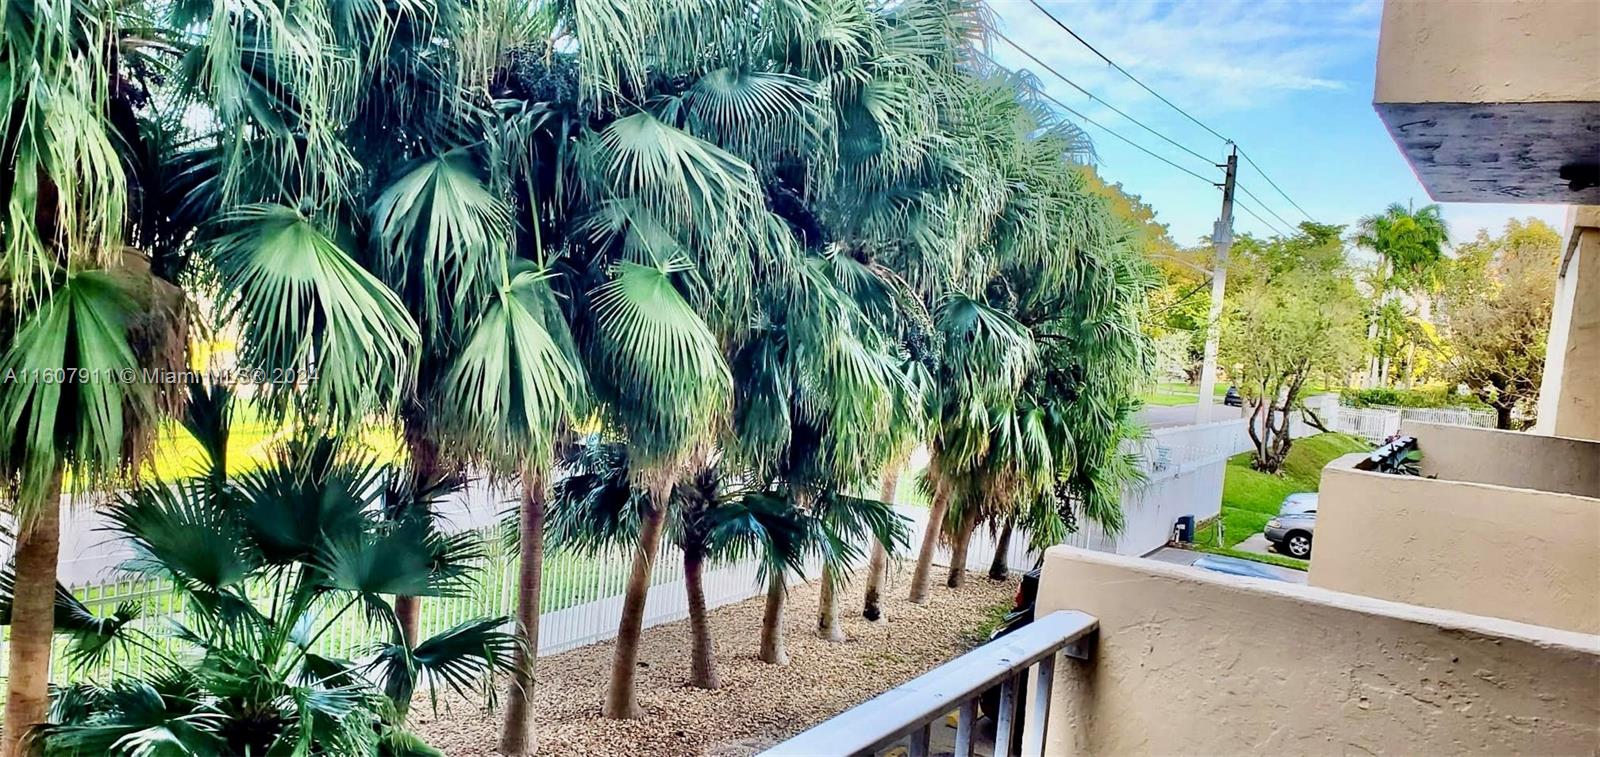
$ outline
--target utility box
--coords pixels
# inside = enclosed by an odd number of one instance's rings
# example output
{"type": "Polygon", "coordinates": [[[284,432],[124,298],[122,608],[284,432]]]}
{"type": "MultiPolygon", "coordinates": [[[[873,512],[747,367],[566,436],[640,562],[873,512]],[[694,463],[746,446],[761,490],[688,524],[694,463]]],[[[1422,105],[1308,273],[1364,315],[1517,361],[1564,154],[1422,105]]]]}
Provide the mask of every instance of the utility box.
{"type": "Polygon", "coordinates": [[[1192,515],[1179,516],[1174,526],[1175,541],[1182,543],[1191,543],[1194,541],[1195,523],[1195,517],[1192,515]]]}

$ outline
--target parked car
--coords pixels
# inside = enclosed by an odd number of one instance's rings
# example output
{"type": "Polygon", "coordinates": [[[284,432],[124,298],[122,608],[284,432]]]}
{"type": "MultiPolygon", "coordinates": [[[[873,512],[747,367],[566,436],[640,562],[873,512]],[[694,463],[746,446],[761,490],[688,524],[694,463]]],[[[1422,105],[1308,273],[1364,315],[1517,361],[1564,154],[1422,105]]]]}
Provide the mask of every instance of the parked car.
{"type": "Polygon", "coordinates": [[[1229,386],[1225,394],[1224,401],[1224,406],[1235,407],[1242,407],[1242,397],[1235,386],[1229,386]]]}
{"type": "Polygon", "coordinates": [[[1195,567],[1220,573],[1279,581],[1285,581],[1283,577],[1263,564],[1243,559],[1225,556],[1208,554],[1202,556],[1191,565],[1195,567]]]}
{"type": "Polygon", "coordinates": [[[1264,533],[1266,538],[1278,553],[1300,559],[1309,559],[1311,555],[1316,519],[1315,511],[1292,515],[1281,515],[1268,521],[1264,533]]]}
{"type": "Polygon", "coordinates": [[[1285,515],[1314,514],[1317,510],[1319,494],[1315,492],[1302,492],[1291,494],[1285,497],[1280,507],[1279,516],[1285,515]]]}

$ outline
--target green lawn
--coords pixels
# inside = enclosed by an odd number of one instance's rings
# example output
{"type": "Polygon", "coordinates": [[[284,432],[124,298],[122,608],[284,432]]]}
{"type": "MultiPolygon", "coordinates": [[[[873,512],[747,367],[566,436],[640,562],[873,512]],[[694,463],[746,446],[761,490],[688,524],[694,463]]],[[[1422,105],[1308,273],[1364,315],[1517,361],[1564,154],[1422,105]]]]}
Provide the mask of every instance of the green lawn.
{"type": "MultiPolygon", "coordinates": [[[[1148,405],[1171,406],[1193,404],[1198,401],[1199,391],[1198,386],[1174,382],[1159,382],[1140,398],[1148,405]]],[[[1228,386],[1226,382],[1218,382],[1214,390],[1214,396],[1219,399],[1225,396],[1228,386]]]]}
{"type": "MultiPolygon", "coordinates": [[[[292,433],[292,422],[276,423],[261,417],[250,402],[236,402],[227,447],[228,466],[231,474],[243,473],[259,468],[269,460],[274,446],[292,433]]],[[[202,473],[206,462],[199,444],[180,423],[169,421],[163,423],[155,444],[141,474],[146,480],[177,481],[202,473]]],[[[360,438],[362,445],[381,462],[391,462],[400,458],[400,441],[397,434],[385,429],[370,428],[362,431],[360,438]]]]}
{"type": "Polygon", "coordinates": [[[1334,459],[1347,453],[1369,450],[1370,446],[1364,440],[1344,434],[1324,433],[1294,442],[1282,471],[1277,475],[1255,471],[1250,467],[1251,453],[1243,453],[1230,458],[1225,475],[1221,516],[1197,529],[1196,547],[1203,550],[1305,570],[1308,562],[1282,556],[1252,554],[1235,549],[1237,544],[1263,530],[1268,520],[1275,516],[1284,498],[1294,492],[1318,491],[1321,469],[1334,459]],[[1219,520],[1223,527],[1223,540],[1218,544],[1216,524],[1219,520]]]}

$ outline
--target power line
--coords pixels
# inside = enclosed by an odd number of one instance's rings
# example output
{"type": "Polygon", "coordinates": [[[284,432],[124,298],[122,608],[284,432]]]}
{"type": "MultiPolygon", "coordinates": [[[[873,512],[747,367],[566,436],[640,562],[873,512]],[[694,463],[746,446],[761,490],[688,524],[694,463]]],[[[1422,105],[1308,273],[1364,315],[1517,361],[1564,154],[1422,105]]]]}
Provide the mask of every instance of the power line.
{"type": "MultiPolygon", "coordinates": [[[[1169,166],[1215,187],[1218,185],[1212,180],[1157,153],[1125,136],[1119,132],[1089,117],[1041,89],[1034,89],[1035,94],[1080,119],[1102,130],[1151,157],[1169,166]]],[[[1239,202],[1239,207],[1265,226],[1280,236],[1289,236],[1280,228],[1265,219],[1245,204],[1239,202]]],[[[989,63],[1003,70],[1009,70],[987,53],[981,50],[975,50],[978,54],[989,63]]],[[[1026,50],[1007,38],[1007,42],[1041,66],[1047,65],[1040,61],[1026,50]]],[[[1252,193],[1240,186],[1241,190],[1261,204],[1264,209],[1282,221],[1281,217],[1274,213],[1252,193]]],[[[1161,135],[1148,127],[1143,127],[1155,133],[1161,135]]],[[[1288,226],[1294,225],[1283,222],[1288,226]]]]}
{"type": "Polygon", "coordinates": [[[1239,201],[1236,199],[1237,206],[1242,209],[1264,225],[1280,236],[1286,237],[1291,236],[1252,210],[1249,205],[1239,201]]]}
{"type": "MultiPolygon", "coordinates": [[[[1111,128],[1100,123],[1080,112],[1044,91],[1035,89],[1036,94],[1084,121],[1109,133],[1125,143],[1174,168],[1213,186],[1217,185],[1213,180],[1191,170],[1141,145],[1111,128]]],[[[1009,70],[982,50],[975,51],[991,64],[1003,70],[1009,70]]]]}
{"type": "Polygon", "coordinates": [[[1098,102],[1117,114],[1186,153],[1209,164],[1214,162],[1214,158],[1210,158],[1180,143],[1163,133],[1138,120],[1070,79],[1001,32],[997,30],[992,30],[995,35],[1045,70],[1092,100],[1098,102]]]}
{"type": "Polygon", "coordinates": [[[1297,225],[1287,221],[1281,216],[1271,209],[1269,205],[1258,197],[1241,183],[1239,183],[1237,188],[1259,204],[1264,210],[1286,226],[1294,229],[1297,225]]]}
{"type": "Polygon", "coordinates": [[[1248,164],[1252,166],[1280,195],[1310,221],[1315,222],[1314,218],[1297,203],[1275,182],[1241,149],[1240,154],[1248,164]]]}
{"type": "Polygon", "coordinates": [[[1183,115],[1191,121],[1218,138],[1226,142],[1232,141],[1196,118],[1154,90],[1102,53],[1046,9],[1036,0],[1028,0],[1032,5],[1081,44],[1109,65],[1137,84],[1147,92],[1183,115]]]}
{"type": "MultiPolygon", "coordinates": [[[[1107,64],[1125,76],[1147,92],[1182,115],[1190,121],[1225,142],[1232,141],[1159,93],[1096,48],[1043,6],[1036,0],[1028,0],[1031,4],[1064,31],[1107,64]]],[[[1296,202],[1257,164],[1248,155],[1244,150],[1240,148],[1239,155],[1266,180],[1284,199],[1309,220],[1316,221],[1305,209],[1296,202]]],[[[1268,208],[1266,203],[1259,200],[1264,208],[1268,208]]]]}

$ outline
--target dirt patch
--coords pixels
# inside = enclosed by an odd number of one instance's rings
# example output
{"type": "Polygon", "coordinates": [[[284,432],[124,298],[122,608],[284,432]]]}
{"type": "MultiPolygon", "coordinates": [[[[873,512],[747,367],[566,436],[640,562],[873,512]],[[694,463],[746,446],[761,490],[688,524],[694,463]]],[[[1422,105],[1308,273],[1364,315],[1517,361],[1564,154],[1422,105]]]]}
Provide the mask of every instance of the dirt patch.
{"type": "MultiPolygon", "coordinates": [[[[944,588],[940,569],[927,606],[906,602],[904,580],[895,583],[883,605],[888,623],[873,624],[859,616],[864,580],[853,580],[840,599],[848,643],[828,643],[812,635],[819,593],[816,583],[793,587],[786,615],[789,666],[775,667],[756,660],[763,601],[760,597],[712,611],[711,618],[722,688],[709,692],[689,687],[689,641],[686,621],[646,629],[641,642],[638,698],[648,717],[632,721],[610,721],[599,716],[613,651],[610,641],[540,659],[536,700],[539,752],[545,755],[741,755],[754,753],[934,667],[971,647],[976,632],[997,605],[1011,601],[1016,581],[994,582],[976,573],[959,592],[944,588]]],[[[437,715],[423,702],[413,711],[412,724],[424,739],[451,756],[494,755],[502,713],[485,708],[481,698],[468,699],[441,693],[437,715]]]]}

